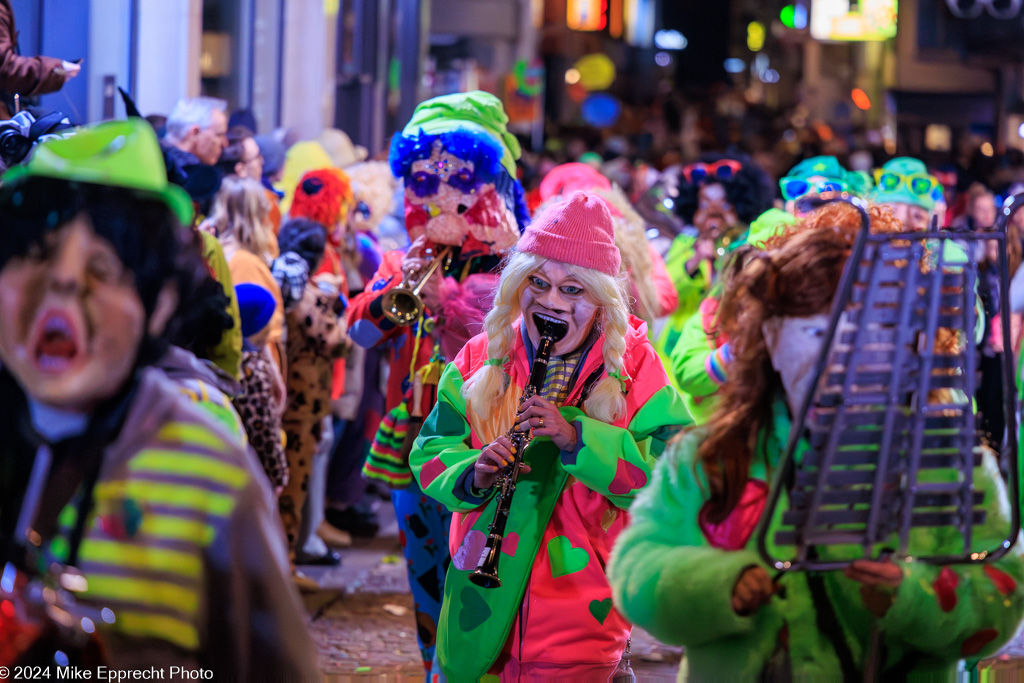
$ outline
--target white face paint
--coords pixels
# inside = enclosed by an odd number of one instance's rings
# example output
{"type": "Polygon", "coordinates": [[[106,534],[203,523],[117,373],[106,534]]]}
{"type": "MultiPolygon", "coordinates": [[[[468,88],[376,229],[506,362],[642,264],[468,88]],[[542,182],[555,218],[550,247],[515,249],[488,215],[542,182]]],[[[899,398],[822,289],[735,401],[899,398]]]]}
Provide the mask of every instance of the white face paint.
{"type": "Polygon", "coordinates": [[[763,323],[762,330],[773,367],[780,375],[792,416],[796,417],[806,395],[811,389],[814,367],[820,353],[829,325],[829,314],[820,314],[806,317],[771,318],[763,323]]]}

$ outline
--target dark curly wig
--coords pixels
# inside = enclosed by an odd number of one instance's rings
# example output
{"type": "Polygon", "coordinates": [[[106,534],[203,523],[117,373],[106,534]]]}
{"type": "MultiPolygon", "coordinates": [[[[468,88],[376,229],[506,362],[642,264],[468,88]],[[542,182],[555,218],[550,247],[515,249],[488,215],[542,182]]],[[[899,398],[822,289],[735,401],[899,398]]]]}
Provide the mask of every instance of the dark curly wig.
{"type": "Polygon", "coordinates": [[[692,223],[694,215],[698,207],[698,198],[700,186],[707,182],[717,183],[723,185],[728,200],[735,210],[738,218],[742,223],[748,225],[773,205],[774,188],[770,177],[756,164],[745,155],[739,154],[726,155],[709,153],[699,157],[699,163],[710,164],[725,159],[733,159],[742,163],[742,169],[727,181],[714,179],[691,184],[681,172],[679,176],[679,194],[675,202],[675,211],[688,225],[692,223]]]}

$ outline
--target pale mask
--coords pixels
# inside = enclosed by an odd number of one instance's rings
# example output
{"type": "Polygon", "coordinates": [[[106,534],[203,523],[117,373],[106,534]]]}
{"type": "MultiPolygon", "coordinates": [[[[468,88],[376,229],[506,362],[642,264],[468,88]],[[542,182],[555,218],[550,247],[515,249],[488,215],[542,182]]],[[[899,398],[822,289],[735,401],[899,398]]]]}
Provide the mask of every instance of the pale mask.
{"type": "Polygon", "coordinates": [[[132,373],[139,348],[146,334],[160,335],[177,301],[168,287],[160,296],[155,311],[148,319],[132,277],[112,245],[94,231],[88,217],[82,214],[49,234],[25,256],[9,260],[0,275],[0,360],[29,396],[46,405],[73,412],[89,413],[101,402],[115,395],[132,373]]]}
{"type": "Polygon", "coordinates": [[[815,316],[800,317],[771,318],[762,324],[762,331],[773,367],[779,373],[793,418],[798,420],[798,413],[807,394],[811,389],[814,371],[829,324],[829,314],[820,314],[815,316]]]}

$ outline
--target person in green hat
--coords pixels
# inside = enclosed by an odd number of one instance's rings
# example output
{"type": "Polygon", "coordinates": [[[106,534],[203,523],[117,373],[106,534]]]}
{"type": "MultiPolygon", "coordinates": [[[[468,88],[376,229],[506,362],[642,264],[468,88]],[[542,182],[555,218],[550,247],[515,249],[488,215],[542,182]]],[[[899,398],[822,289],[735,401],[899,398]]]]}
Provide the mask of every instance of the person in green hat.
{"type": "Polygon", "coordinates": [[[875,187],[869,198],[873,201],[890,207],[895,217],[901,221],[908,230],[919,231],[928,229],[935,206],[935,190],[941,187],[937,179],[928,172],[924,163],[917,159],[908,157],[898,157],[887,162],[882,168],[875,171],[875,187]]]}
{"type": "MultiPolygon", "coordinates": [[[[630,507],[631,524],[617,539],[607,570],[615,609],[660,640],[686,647],[679,681],[840,681],[861,680],[960,681],[965,661],[990,657],[1015,636],[1024,615],[1024,558],[1019,543],[986,563],[938,565],[906,557],[875,560],[855,545],[837,546],[823,538],[819,556],[846,565],[842,571],[780,572],[758,553],[758,528],[774,554],[791,558],[792,544],[778,538],[789,496],[783,491],[778,506],[768,502],[772,484],[788,490],[781,465],[802,404],[815,379],[814,362],[822,350],[832,306],[859,227],[857,220],[845,228],[806,230],[747,264],[722,302],[723,326],[740,350],[733,367],[735,381],[727,383],[711,421],[669,443],[649,482],[630,507]]],[[[928,556],[962,553],[967,546],[983,557],[1012,533],[1011,502],[999,472],[998,454],[984,447],[976,449],[977,467],[965,473],[905,475],[920,484],[919,492],[941,477],[971,477],[984,510],[970,533],[919,527],[911,532],[915,549],[928,556]]],[[[798,439],[795,477],[806,476],[811,460],[810,429],[798,439]]],[[[906,367],[943,352],[929,348],[907,349],[906,367]]],[[[873,548],[899,547],[898,538],[883,536],[873,548]]]]}
{"type": "MultiPolygon", "coordinates": [[[[315,652],[305,628],[302,609],[288,577],[287,556],[265,477],[243,446],[216,419],[197,409],[153,363],[164,353],[172,328],[179,323],[178,303],[188,301],[200,250],[190,230],[191,202],[181,189],[169,185],[156,138],[145,120],[104,123],[40,145],[29,162],[6,173],[0,192],[0,352],[0,564],[31,577],[30,585],[73,586],[76,605],[94,615],[89,627],[111,667],[124,670],[174,666],[212,671],[212,678],[302,680],[317,677],[315,652]],[[78,576],[72,585],[59,577],[78,576]]],[[[32,589],[5,579],[0,585],[0,599],[24,605],[31,604],[32,589]]],[[[48,659],[66,643],[36,643],[48,659]]]]}
{"type": "Polygon", "coordinates": [[[426,670],[438,672],[434,651],[447,569],[451,560],[448,546],[451,512],[422,492],[412,478],[407,456],[420,424],[436,403],[441,372],[471,338],[483,331],[484,317],[491,308],[504,256],[514,246],[529,218],[515,164],[521,153],[518,141],[507,129],[508,118],[498,97],[478,91],[441,96],[419,104],[403,131],[392,140],[389,161],[394,176],[403,179],[406,227],[412,244],[407,251],[388,251],[362,294],[353,298],[348,313],[349,335],[357,345],[384,352],[390,365],[384,418],[362,473],[396,489],[392,493],[416,608],[417,636],[426,670]],[[384,315],[389,291],[422,278],[425,271],[436,259],[441,263],[419,292],[425,308],[408,326],[384,315]]]}
{"type": "Polygon", "coordinates": [[[799,218],[804,213],[797,205],[800,199],[829,192],[849,192],[858,196],[863,195],[867,187],[867,181],[860,175],[847,171],[834,156],[816,156],[801,161],[779,180],[780,191],[785,202],[785,211],[799,218]]]}
{"type": "MultiPolygon", "coordinates": [[[[692,419],[698,424],[706,422],[713,412],[718,392],[728,375],[728,368],[732,361],[732,349],[727,339],[720,333],[717,317],[718,304],[726,283],[718,281],[682,326],[677,341],[667,352],[670,375],[677,384],[692,419]]],[[[817,156],[799,162],[778,183],[785,202],[785,210],[770,207],[751,223],[748,231],[733,243],[729,253],[733,259],[744,259],[751,249],[762,250],[767,241],[789,229],[805,214],[798,206],[798,200],[828,192],[858,192],[864,183],[845,170],[834,156],[817,156]]],[[[729,272],[731,268],[725,267],[722,272],[729,272]]]]}

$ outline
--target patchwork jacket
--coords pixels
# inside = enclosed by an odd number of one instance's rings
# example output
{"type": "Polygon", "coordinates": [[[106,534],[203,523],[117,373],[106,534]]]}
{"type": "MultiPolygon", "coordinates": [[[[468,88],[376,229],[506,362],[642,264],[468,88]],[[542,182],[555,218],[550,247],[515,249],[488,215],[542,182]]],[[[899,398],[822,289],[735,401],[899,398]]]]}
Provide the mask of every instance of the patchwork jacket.
{"type": "Polygon", "coordinates": [[[425,421],[409,461],[423,491],[455,512],[450,537],[452,564],[448,572],[438,635],[438,657],[443,670],[453,680],[476,680],[509,654],[521,662],[567,665],[618,663],[632,626],[613,608],[605,568],[614,539],[624,526],[628,508],[637,492],[644,487],[667,439],[687,418],[678,393],[670,387],[664,370],[646,335],[646,324],[632,317],[624,359],[627,412],[612,425],[587,416],[581,407],[586,379],[603,377],[603,334],[586,353],[561,413],[577,431],[578,445],[574,452],[560,451],[548,437],[534,438],[523,455],[532,470],[520,477],[508,520],[500,564],[501,588],[481,589],[467,579],[478,564],[497,502],[493,488],[478,498],[472,486],[474,465],[483,447],[510,429],[530,370],[531,358],[520,333],[503,367],[512,380],[496,411],[479,415],[461,394],[463,385],[487,360],[487,336],[482,334],[470,340],[441,376],[438,403],[425,421]]]}

